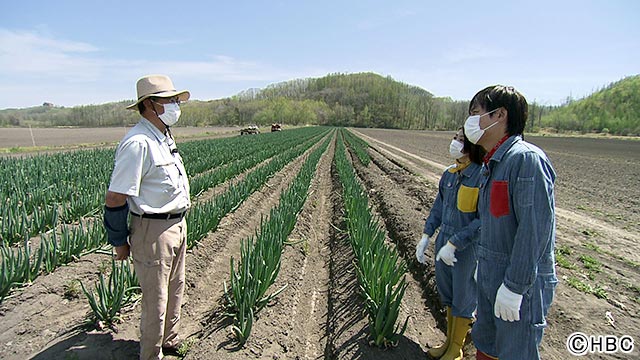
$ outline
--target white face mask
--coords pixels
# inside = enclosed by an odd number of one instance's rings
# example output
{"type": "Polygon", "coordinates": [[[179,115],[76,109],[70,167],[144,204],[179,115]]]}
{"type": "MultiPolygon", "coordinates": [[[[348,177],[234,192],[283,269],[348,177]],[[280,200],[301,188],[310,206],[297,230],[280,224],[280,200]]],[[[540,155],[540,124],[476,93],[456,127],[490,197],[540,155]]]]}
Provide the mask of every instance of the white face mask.
{"type": "Polygon", "coordinates": [[[499,121],[495,122],[484,129],[480,129],[480,119],[481,117],[492,113],[498,110],[498,108],[491,111],[481,115],[477,115],[469,116],[466,120],[464,124],[465,135],[473,144],[477,144],[480,139],[486,131],[498,123],[499,121]]]}
{"type": "Polygon", "coordinates": [[[164,108],[164,114],[158,115],[161,120],[165,125],[170,127],[177,123],[180,116],[181,112],[179,105],[175,103],[170,103],[166,104],[162,104],[164,108]]]}
{"type": "Polygon", "coordinates": [[[464,147],[464,144],[457,140],[453,139],[450,144],[449,151],[451,157],[455,159],[458,159],[466,155],[462,152],[464,147]]]}

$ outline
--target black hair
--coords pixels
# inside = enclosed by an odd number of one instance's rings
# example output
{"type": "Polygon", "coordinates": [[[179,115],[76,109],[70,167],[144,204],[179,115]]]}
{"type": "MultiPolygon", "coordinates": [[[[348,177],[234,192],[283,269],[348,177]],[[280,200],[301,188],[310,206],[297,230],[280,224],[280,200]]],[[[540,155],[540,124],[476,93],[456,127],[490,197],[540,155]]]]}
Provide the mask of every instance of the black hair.
{"type": "Polygon", "coordinates": [[[507,127],[507,132],[509,136],[523,134],[526,124],[528,116],[528,105],[525,97],[511,86],[494,85],[486,88],[478,92],[472,99],[469,106],[469,112],[476,106],[484,108],[488,112],[492,111],[501,107],[505,108],[508,116],[507,127]]]}
{"type": "MultiPolygon", "coordinates": [[[[147,107],[144,104],[144,100],[138,103],[138,109],[140,114],[142,115],[144,111],[145,111],[147,107]]],[[[153,102],[157,102],[157,97],[149,97],[146,99],[148,99],[153,102]]]]}

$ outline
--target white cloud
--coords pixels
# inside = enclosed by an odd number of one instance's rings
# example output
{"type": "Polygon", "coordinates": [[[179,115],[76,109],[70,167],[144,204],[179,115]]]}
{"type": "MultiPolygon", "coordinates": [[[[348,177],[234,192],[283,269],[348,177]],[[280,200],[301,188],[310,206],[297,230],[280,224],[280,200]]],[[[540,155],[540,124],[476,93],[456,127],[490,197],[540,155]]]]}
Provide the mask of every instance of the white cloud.
{"type": "Polygon", "coordinates": [[[0,76],[13,78],[30,77],[46,78],[76,74],[83,77],[95,72],[100,64],[86,55],[98,51],[98,48],[90,44],[65,40],[59,40],[40,35],[34,32],[20,31],[10,31],[0,28],[0,76]]]}
{"type": "Polygon", "coordinates": [[[158,63],[157,66],[169,69],[174,69],[173,72],[188,77],[201,77],[218,81],[258,81],[278,79],[286,76],[288,71],[273,68],[267,65],[252,61],[239,60],[229,56],[219,55],[215,55],[208,60],[199,61],[158,63]]]}
{"type": "MultiPolygon", "coordinates": [[[[217,88],[216,96],[220,96],[221,88],[239,88],[238,84],[277,82],[310,75],[308,70],[282,69],[258,62],[238,59],[225,55],[213,55],[203,60],[193,61],[160,61],[142,58],[127,59],[107,54],[97,47],[86,43],[54,38],[41,32],[15,31],[0,29],[0,93],[3,97],[0,101],[0,108],[33,106],[48,101],[65,106],[113,101],[133,98],[135,94],[130,92],[136,79],[146,74],[157,73],[169,74],[178,86],[200,88],[217,88]]],[[[202,93],[196,98],[207,99],[207,93],[202,93]]]]}
{"type": "Polygon", "coordinates": [[[58,52],[91,52],[99,50],[94,46],[86,43],[64,40],[58,40],[40,35],[34,32],[22,31],[11,31],[4,29],[0,29],[0,44],[2,44],[3,52],[15,51],[21,49],[26,49],[33,48],[58,52]]]}
{"type": "Polygon", "coordinates": [[[107,74],[113,75],[120,74],[144,74],[161,72],[179,74],[186,76],[201,76],[221,81],[267,80],[277,78],[282,78],[287,72],[267,66],[258,62],[239,60],[229,56],[221,55],[211,56],[209,60],[195,61],[160,61],[140,59],[129,60],[121,59],[93,58],[88,54],[99,50],[91,44],[48,38],[32,32],[13,32],[0,29],[0,75],[10,76],[62,77],[88,80],[92,81],[107,74]]]}

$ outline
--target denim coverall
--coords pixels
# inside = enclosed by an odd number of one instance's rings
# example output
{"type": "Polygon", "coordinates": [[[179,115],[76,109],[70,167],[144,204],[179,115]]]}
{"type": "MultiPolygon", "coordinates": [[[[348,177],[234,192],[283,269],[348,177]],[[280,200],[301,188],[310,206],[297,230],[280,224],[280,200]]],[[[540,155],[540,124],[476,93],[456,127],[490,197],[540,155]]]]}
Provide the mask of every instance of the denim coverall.
{"type": "Polygon", "coordinates": [[[502,360],[516,359],[520,360],[539,359],[538,347],[547,324],[545,318],[553,298],[557,282],[554,253],[555,241],[555,217],[554,188],[555,172],[545,153],[535,146],[522,140],[521,136],[515,135],[508,138],[497,150],[482,170],[483,177],[480,193],[479,208],[482,230],[476,247],[478,259],[478,314],[472,330],[472,339],[478,350],[502,360]],[[497,291],[503,282],[511,292],[523,295],[520,311],[520,321],[514,322],[504,321],[493,314],[497,291]]]}
{"type": "Polygon", "coordinates": [[[452,316],[470,318],[476,308],[477,298],[476,284],[473,276],[476,266],[476,258],[472,242],[476,240],[480,227],[477,209],[479,186],[481,179],[481,166],[471,162],[467,167],[459,171],[454,164],[445,171],[440,179],[439,192],[424,226],[424,233],[432,237],[436,229],[441,227],[435,243],[435,255],[449,241],[457,248],[455,254],[457,261],[453,267],[447,265],[438,260],[435,265],[437,287],[442,305],[451,307],[452,316]]]}

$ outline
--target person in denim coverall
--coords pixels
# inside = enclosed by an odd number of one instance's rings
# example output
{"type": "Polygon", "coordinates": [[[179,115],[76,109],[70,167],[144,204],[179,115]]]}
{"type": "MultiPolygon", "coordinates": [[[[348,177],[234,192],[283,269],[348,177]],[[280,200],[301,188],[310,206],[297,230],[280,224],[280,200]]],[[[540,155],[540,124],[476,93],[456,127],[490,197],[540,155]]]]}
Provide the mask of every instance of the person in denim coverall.
{"type": "Polygon", "coordinates": [[[462,350],[466,336],[471,327],[473,313],[476,308],[477,299],[476,284],[473,276],[476,266],[476,258],[472,243],[476,240],[480,226],[477,208],[479,189],[481,178],[481,163],[484,152],[480,147],[471,143],[460,129],[452,141],[450,147],[450,155],[456,159],[456,163],[445,170],[439,184],[439,191],[424,227],[423,236],[415,251],[419,262],[424,263],[424,252],[428,244],[429,237],[433,236],[436,229],[441,228],[435,243],[436,260],[435,265],[437,287],[441,302],[447,309],[447,336],[445,343],[428,351],[429,357],[443,359],[461,359],[463,355],[462,350]]]}
{"type": "Polygon", "coordinates": [[[465,131],[470,140],[480,145],[488,152],[483,161],[483,172],[478,209],[481,222],[481,233],[476,248],[478,259],[477,277],[478,291],[477,321],[473,325],[472,338],[477,350],[477,359],[526,360],[539,358],[539,346],[547,323],[545,319],[553,299],[557,282],[554,253],[555,241],[555,217],[554,182],[556,175],[550,161],[541,149],[523,140],[523,133],[527,120],[528,106],[525,98],[512,87],[497,85],[485,88],[476,94],[470,103],[469,117],[465,123],[465,131]]]}

